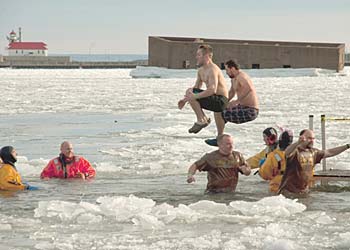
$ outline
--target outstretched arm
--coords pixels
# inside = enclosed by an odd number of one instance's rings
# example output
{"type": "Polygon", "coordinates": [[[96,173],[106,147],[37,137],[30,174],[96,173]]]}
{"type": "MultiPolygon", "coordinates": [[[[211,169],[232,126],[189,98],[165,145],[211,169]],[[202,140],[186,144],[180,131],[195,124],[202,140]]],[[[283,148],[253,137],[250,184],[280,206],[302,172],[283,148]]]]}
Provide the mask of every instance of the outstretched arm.
{"type": "Polygon", "coordinates": [[[332,157],[337,155],[345,151],[350,148],[350,144],[345,144],[347,145],[337,147],[330,149],[325,150],[324,153],[324,158],[332,157]]]}

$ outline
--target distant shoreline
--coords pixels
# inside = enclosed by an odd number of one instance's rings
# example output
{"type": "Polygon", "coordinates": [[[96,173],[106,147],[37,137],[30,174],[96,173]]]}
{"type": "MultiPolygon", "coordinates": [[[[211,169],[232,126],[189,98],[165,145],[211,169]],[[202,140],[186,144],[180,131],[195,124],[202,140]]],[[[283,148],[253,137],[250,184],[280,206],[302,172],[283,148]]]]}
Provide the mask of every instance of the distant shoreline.
{"type": "Polygon", "coordinates": [[[15,68],[19,69],[24,68],[33,69],[37,68],[48,69],[56,69],[60,68],[64,69],[85,68],[83,69],[106,68],[135,68],[138,66],[148,66],[148,55],[142,54],[50,54],[47,56],[3,56],[0,60],[0,68],[15,68]]]}
{"type": "Polygon", "coordinates": [[[71,61],[80,62],[124,62],[143,61],[148,60],[148,54],[62,54],[50,53],[49,56],[69,56],[71,59],[71,61]]]}

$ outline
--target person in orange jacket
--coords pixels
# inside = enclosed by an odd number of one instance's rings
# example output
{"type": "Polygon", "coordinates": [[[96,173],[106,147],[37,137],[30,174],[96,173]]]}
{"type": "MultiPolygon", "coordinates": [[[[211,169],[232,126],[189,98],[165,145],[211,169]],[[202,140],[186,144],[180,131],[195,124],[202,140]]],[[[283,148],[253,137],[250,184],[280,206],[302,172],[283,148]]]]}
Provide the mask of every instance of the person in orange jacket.
{"type": "Polygon", "coordinates": [[[1,159],[0,164],[0,190],[14,191],[21,190],[37,190],[38,188],[27,184],[22,182],[21,178],[15,166],[15,164],[17,160],[17,153],[15,149],[11,146],[6,146],[2,148],[1,147],[0,154],[1,159]]]}
{"type": "Polygon", "coordinates": [[[285,150],[293,141],[293,131],[288,129],[283,129],[278,141],[278,148],[277,148],[268,154],[267,158],[262,165],[259,170],[259,175],[264,179],[269,181],[269,191],[273,193],[277,193],[284,173],[286,168],[286,163],[285,150]]]}
{"type": "Polygon", "coordinates": [[[266,159],[268,154],[277,148],[278,142],[278,137],[277,130],[272,127],[268,127],[270,128],[266,128],[263,132],[263,139],[265,143],[266,147],[261,151],[255,155],[247,159],[247,161],[252,169],[256,168],[260,168],[266,159]]]}
{"type": "Polygon", "coordinates": [[[60,150],[61,152],[58,157],[51,160],[43,170],[40,177],[43,179],[54,178],[60,178],[64,179],[68,178],[72,178],[89,179],[95,177],[95,170],[88,161],[84,158],[80,156],[74,155],[73,147],[71,143],[65,140],[61,145],[60,150]]]}

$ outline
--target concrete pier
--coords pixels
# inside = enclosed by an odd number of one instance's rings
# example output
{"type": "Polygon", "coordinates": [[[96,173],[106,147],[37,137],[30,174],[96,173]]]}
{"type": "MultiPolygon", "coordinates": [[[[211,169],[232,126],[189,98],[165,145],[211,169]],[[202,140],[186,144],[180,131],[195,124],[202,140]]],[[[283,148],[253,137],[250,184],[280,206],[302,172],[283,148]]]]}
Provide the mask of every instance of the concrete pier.
{"type": "Polygon", "coordinates": [[[69,56],[50,56],[44,57],[32,56],[28,57],[24,56],[22,57],[16,56],[1,56],[0,61],[0,68],[28,69],[76,69],[80,68],[85,69],[94,69],[127,68],[135,68],[138,66],[148,66],[148,60],[140,60],[123,62],[117,61],[118,62],[108,61],[85,62],[77,61],[71,61],[69,56]]]}

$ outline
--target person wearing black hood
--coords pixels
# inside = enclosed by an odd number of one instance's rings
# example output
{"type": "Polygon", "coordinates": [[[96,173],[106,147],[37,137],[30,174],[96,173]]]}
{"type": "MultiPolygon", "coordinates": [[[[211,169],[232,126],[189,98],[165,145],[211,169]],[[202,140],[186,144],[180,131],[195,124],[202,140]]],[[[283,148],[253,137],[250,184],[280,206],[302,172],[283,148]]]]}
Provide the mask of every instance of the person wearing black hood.
{"type": "Polygon", "coordinates": [[[11,146],[6,146],[0,149],[0,155],[2,162],[1,164],[0,162],[0,190],[14,190],[12,191],[20,190],[24,190],[26,189],[31,190],[35,190],[38,188],[31,186],[27,185],[23,183],[19,174],[16,169],[15,164],[17,160],[17,153],[15,149],[11,146]]]}
{"type": "Polygon", "coordinates": [[[285,150],[293,141],[293,131],[286,129],[282,129],[282,132],[279,138],[278,143],[278,148],[269,153],[266,159],[262,165],[259,170],[259,175],[264,179],[269,181],[269,190],[273,193],[277,193],[284,173],[286,168],[286,163],[285,150]]]}

